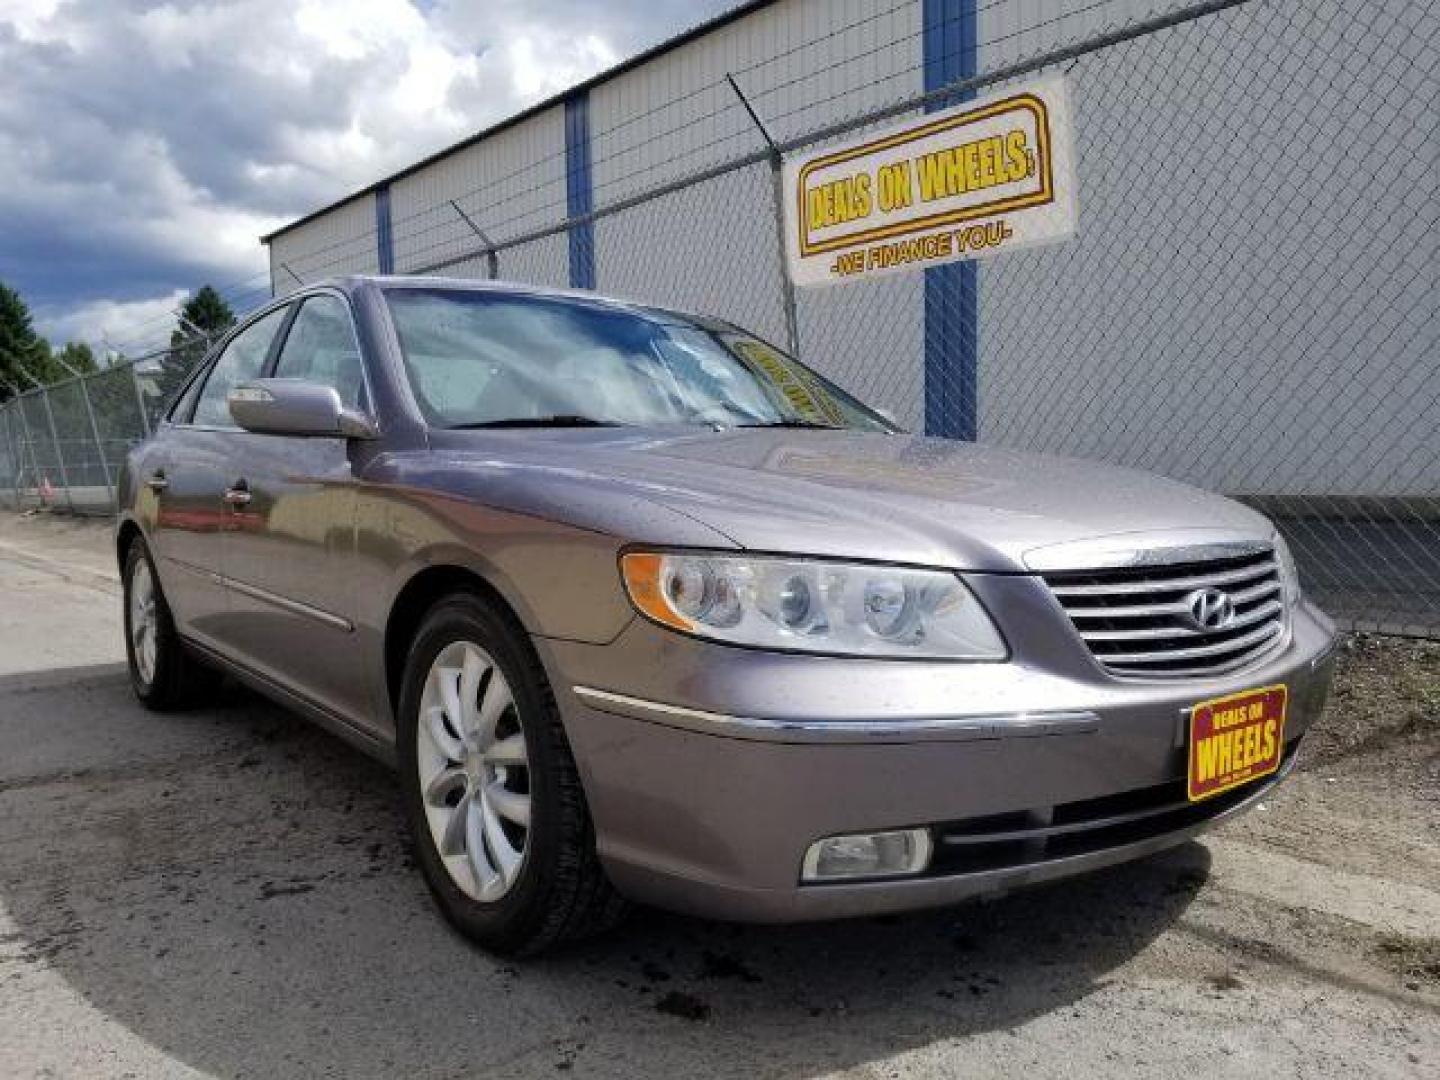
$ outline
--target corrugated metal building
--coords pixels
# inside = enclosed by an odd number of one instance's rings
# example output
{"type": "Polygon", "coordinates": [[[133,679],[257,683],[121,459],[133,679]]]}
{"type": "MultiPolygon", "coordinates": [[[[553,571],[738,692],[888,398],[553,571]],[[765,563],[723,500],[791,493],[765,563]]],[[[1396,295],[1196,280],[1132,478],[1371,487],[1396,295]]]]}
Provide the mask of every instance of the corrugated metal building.
{"type": "MultiPolygon", "coordinates": [[[[1436,233],[1419,222],[1404,193],[1434,189],[1435,139],[1412,116],[1433,71],[1398,61],[1433,10],[1401,0],[1245,4],[1065,60],[1075,119],[1081,235],[1065,245],[801,294],[796,322],[805,360],[917,430],[1121,461],[1231,492],[1285,496],[1435,496],[1440,490],[1435,438],[1434,318],[1413,333],[1415,307],[1436,295],[1436,233]]],[[[508,243],[765,146],[726,80],[732,73],[775,139],[782,142],[966,78],[1196,5],[1173,0],[757,0],[268,237],[274,290],[346,271],[412,271],[442,265],[445,273],[487,277],[489,261],[468,255],[495,241],[501,278],[573,286],[731,317],[778,342],[787,338],[769,166],[763,161],[584,224],[510,247],[508,243]]]]}

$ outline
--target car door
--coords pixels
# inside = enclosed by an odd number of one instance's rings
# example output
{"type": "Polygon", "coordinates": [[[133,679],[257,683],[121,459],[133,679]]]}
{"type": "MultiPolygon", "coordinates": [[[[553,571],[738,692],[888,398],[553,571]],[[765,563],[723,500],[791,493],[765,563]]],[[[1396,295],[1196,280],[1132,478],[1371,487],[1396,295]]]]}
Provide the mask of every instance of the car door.
{"type": "MultiPolygon", "coordinates": [[[[231,592],[230,643],[241,662],[340,716],[364,724],[372,714],[368,680],[357,673],[354,631],[357,593],[355,542],[356,478],[367,444],[339,438],[242,433],[229,484],[244,497],[234,508],[234,525],[227,534],[226,575],[231,592]]],[[[369,410],[362,361],[348,303],[339,293],[323,292],[303,299],[272,364],[271,377],[300,379],[336,388],[346,408],[369,410]]]]}
{"type": "Polygon", "coordinates": [[[158,430],[140,466],[137,484],[143,500],[152,500],[150,541],[166,598],[182,634],[215,647],[223,647],[228,601],[223,583],[225,534],[233,519],[225,499],[227,483],[234,469],[236,431],[225,399],[233,385],[261,374],[288,309],[280,308],[266,314],[233,336],[210,366],[186,392],[158,430]]]}

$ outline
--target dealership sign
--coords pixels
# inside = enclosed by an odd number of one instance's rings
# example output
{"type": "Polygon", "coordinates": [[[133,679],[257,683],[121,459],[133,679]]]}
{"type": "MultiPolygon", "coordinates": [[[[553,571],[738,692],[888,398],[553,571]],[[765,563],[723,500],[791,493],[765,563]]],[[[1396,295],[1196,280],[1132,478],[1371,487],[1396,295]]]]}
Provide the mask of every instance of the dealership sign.
{"type": "Polygon", "coordinates": [[[992,254],[1068,238],[1075,230],[1075,196],[1065,81],[1051,78],[865,134],[863,140],[806,154],[787,163],[785,172],[787,252],[790,276],[800,286],[831,284],[992,254]]]}

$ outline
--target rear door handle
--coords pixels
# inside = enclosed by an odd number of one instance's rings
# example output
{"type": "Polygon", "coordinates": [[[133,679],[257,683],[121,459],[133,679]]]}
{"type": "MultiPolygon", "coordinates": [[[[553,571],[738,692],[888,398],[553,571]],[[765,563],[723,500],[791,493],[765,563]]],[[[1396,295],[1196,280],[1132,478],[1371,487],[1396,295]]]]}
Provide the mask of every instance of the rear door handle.
{"type": "Polygon", "coordinates": [[[169,482],[163,469],[158,469],[145,480],[145,484],[152,490],[158,492],[162,491],[168,488],[169,482]]]}
{"type": "Polygon", "coordinates": [[[235,481],[233,485],[226,490],[223,497],[225,502],[232,506],[243,506],[249,503],[252,497],[247,481],[242,478],[235,481]]]}

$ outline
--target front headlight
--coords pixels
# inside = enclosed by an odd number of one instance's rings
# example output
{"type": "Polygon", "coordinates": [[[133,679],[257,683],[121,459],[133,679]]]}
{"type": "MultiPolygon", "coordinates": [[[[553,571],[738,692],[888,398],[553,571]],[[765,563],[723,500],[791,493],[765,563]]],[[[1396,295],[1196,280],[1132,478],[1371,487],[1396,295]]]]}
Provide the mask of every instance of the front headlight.
{"type": "Polygon", "coordinates": [[[975,597],[954,573],[770,556],[743,557],[703,554],[629,553],[621,561],[623,579],[631,601],[640,612],[656,622],[694,636],[750,647],[851,656],[986,660],[1004,660],[1007,650],[994,624],[975,597]]]}
{"type": "Polygon", "coordinates": [[[1277,532],[1274,538],[1274,548],[1287,609],[1293,608],[1301,599],[1301,589],[1298,568],[1288,545],[1281,534],[1277,532]]]}

